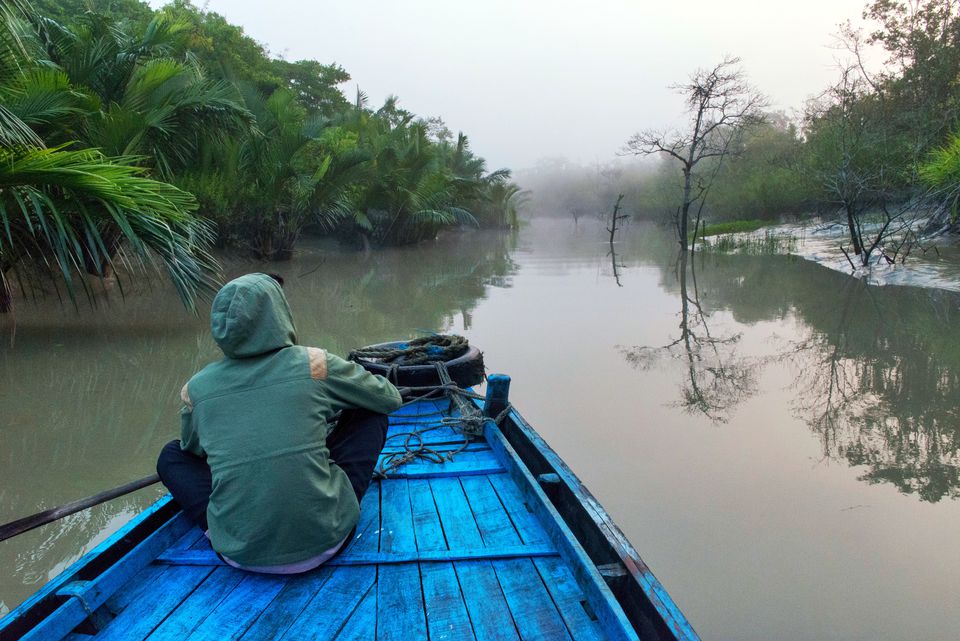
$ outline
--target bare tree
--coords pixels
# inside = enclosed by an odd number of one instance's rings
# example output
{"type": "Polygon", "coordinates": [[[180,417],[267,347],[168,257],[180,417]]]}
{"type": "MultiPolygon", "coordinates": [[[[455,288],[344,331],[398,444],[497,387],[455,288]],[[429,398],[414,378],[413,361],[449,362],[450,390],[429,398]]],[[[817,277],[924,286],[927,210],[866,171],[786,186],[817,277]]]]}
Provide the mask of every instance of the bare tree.
{"type": "Polygon", "coordinates": [[[608,253],[611,257],[613,273],[616,282],[618,286],[622,287],[619,276],[619,265],[617,261],[617,257],[615,249],[615,237],[620,221],[628,219],[630,216],[626,214],[620,214],[621,207],[621,203],[624,197],[624,193],[620,193],[615,204],[611,218],[611,223],[607,230],[610,234],[609,243],[610,249],[608,253]]]}
{"type": "Polygon", "coordinates": [[[624,197],[624,193],[620,193],[615,204],[610,221],[610,226],[606,228],[610,235],[609,241],[612,250],[615,238],[619,222],[630,217],[626,214],[620,214],[621,207],[621,203],[624,197]]]}
{"type": "Polygon", "coordinates": [[[683,192],[682,201],[676,212],[676,224],[679,243],[683,252],[688,250],[688,224],[691,207],[706,196],[713,178],[699,175],[696,168],[701,161],[712,158],[720,162],[727,156],[736,151],[745,128],[764,121],[763,109],[768,105],[766,98],[750,86],[740,65],[740,58],[726,57],[712,69],[695,71],[688,83],[673,86],[685,99],[690,118],[689,128],[682,130],[649,130],[635,134],[625,144],[622,154],[640,156],[664,154],[679,162],[683,173],[683,192]]]}
{"type": "Polygon", "coordinates": [[[873,256],[890,264],[906,257],[920,237],[913,231],[923,210],[909,196],[909,182],[900,169],[904,164],[903,150],[908,147],[897,128],[898,114],[865,70],[860,60],[859,41],[855,34],[846,34],[845,46],[855,57],[854,61],[841,63],[839,79],[821,95],[807,104],[805,126],[808,147],[811,151],[808,169],[814,182],[820,186],[822,201],[836,207],[845,224],[854,259],[842,244],[840,248],[854,270],[868,266],[873,256]]]}

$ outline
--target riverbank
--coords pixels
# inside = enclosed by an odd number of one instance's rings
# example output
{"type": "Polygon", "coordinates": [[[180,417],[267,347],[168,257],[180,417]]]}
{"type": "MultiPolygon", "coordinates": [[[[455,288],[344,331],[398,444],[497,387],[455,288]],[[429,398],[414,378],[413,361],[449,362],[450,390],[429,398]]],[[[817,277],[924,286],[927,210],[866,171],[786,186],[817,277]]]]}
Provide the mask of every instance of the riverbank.
{"type": "Polygon", "coordinates": [[[737,220],[703,225],[697,235],[701,238],[726,234],[743,233],[751,232],[777,223],[771,221],[761,220],[737,220]]]}
{"type": "Polygon", "coordinates": [[[772,221],[759,225],[762,221],[739,221],[706,226],[707,231],[715,231],[704,236],[701,248],[726,253],[791,254],[864,281],[872,285],[900,285],[960,291],[960,239],[953,236],[940,236],[919,243],[903,261],[892,264],[879,260],[866,267],[851,268],[850,261],[840,248],[850,244],[846,227],[839,223],[816,220],[808,223],[784,223],[772,221]]]}

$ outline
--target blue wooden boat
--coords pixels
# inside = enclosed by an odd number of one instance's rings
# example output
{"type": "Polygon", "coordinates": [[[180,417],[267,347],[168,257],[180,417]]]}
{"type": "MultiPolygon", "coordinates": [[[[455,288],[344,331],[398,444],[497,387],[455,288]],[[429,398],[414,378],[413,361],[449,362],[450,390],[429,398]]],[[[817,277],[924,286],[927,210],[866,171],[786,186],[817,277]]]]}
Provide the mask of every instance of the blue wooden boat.
{"type": "Polygon", "coordinates": [[[273,576],[248,573],[225,566],[168,495],[158,501],[0,621],[0,640],[73,641],[203,639],[216,640],[479,640],[697,640],[696,632],[609,516],[556,454],[506,400],[509,377],[491,377],[485,402],[459,394],[415,400],[393,415],[384,457],[404,462],[372,485],[364,498],[355,537],[341,555],[315,571],[297,576],[273,576]],[[465,414],[477,415],[483,435],[466,443],[454,421],[465,414]],[[396,455],[410,451],[409,433],[445,461],[431,462],[396,455]]]}

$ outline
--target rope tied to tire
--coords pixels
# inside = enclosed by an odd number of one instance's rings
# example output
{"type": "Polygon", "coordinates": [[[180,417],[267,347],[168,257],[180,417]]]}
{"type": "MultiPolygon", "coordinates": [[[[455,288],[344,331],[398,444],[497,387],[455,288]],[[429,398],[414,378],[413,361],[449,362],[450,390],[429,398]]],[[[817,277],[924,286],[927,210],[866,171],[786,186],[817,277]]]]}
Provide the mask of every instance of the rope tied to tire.
{"type": "Polygon", "coordinates": [[[438,386],[417,389],[427,392],[404,403],[404,407],[416,403],[442,390],[449,400],[449,407],[443,411],[410,415],[390,415],[401,419],[409,417],[410,421],[392,421],[391,425],[425,425],[419,419],[431,416],[440,417],[433,422],[417,429],[390,435],[387,440],[405,437],[401,449],[384,455],[374,472],[375,478],[383,479],[400,467],[417,460],[441,464],[453,460],[456,455],[464,451],[473,439],[482,435],[484,427],[489,420],[499,427],[513,408],[509,403],[495,418],[484,416],[477,406],[466,399],[482,399],[483,397],[460,387],[451,381],[444,363],[439,362],[435,365],[442,383],[438,386]],[[463,441],[454,450],[442,451],[428,445],[423,436],[427,432],[448,427],[463,437],[463,441]],[[457,417],[452,414],[455,409],[460,413],[457,417]]]}
{"type": "Polygon", "coordinates": [[[393,366],[416,365],[449,361],[459,357],[466,353],[469,347],[469,342],[464,336],[435,334],[411,340],[394,347],[371,346],[355,349],[348,354],[348,360],[355,361],[363,360],[376,361],[393,366]]]}

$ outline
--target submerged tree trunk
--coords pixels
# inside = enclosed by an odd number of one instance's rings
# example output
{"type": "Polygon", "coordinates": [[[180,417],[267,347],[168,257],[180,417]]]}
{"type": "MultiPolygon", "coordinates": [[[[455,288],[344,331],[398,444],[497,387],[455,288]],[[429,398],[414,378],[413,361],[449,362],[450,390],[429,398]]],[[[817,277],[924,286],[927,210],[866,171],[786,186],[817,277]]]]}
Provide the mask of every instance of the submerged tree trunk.
{"type": "Polygon", "coordinates": [[[684,253],[679,256],[678,275],[680,289],[681,309],[681,320],[680,324],[681,334],[681,339],[689,353],[689,300],[687,282],[688,255],[684,253]]]}
{"type": "Polygon", "coordinates": [[[617,260],[617,255],[611,242],[611,248],[610,252],[608,252],[611,257],[613,274],[616,283],[618,287],[623,287],[623,286],[620,280],[619,267],[617,260]]]}
{"type": "Polygon", "coordinates": [[[682,252],[688,252],[688,226],[689,212],[691,201],[690,197],[691,191],[691,182],[692,178],[690,169],[684,168],[684,178],[683,201],[680,213],[680,219],[678,222],[678,241],[682,252]]]}
{"type": "Polygon", "coordinates": [[[294,215],[277,209],[272,220],[261,221],[255,235],[252,250],[256,258],[275,262],[286,261],[292,258],[294,248],[299,236],[303,224],[298,220],[293,220],[294,215]]]}
{"type": "Polygon", "coordinates": [[[611,222],[611,226],[606,229],[610,232],[609,244],[610,243],[612,252],[618,222],[627,217],[624,215],[620,215],[619,213],[624,194],[620,193],[614,207],[611,222]]]}
{"type": "Polygon", "coordinates": [[[850,237],[853,245],[855,255],[859,256],[863,253],[863,248],[858,234],[856,225],[855,214],[852,207],[848,205],[845,209],[850,237]]]}
{"type": "Polygon", "coordinates": [[[710,187],[710,182],[697,184],[698,194],[692,198],[693,180],[692,172],[702,160],[711,159],[720,164],[728,155],[741,153],[739,143],[746,129],[765,121],[764,110],[768,104],[766,98],[747,83],[738,57],[725,57],[722,62],[709,70],[700,70],[691,75],[689,83],[677,87],[686,99],[691,126],[688,131],[663,131],[649,130],[635,134],[627,142],[623,153],[634,155],[666,155],[680,163],[684,175],[682,204],[678,209],[677,231],[680,248],[684,254],[689,251],[688,224],[690,207],[698,199],[702,204],[710,187]]]}

